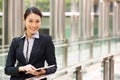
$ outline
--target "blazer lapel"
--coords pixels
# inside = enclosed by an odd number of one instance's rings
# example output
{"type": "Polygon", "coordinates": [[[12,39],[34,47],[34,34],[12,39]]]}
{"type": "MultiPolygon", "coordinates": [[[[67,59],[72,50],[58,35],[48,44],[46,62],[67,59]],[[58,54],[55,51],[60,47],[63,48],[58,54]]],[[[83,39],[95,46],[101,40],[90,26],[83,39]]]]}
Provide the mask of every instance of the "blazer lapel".
{"type": "Polygon", "coordinates": [[[25,39],[22,39],[20,40],[19,47],[20,47],[20,52],[22,52],[20,53],[21,56],[19,56],[23,62],[26,62],[26,60],[24,54],[23,55],[24,41],[25,39]],[[22,53],[22,54],[21,53],[22,53]]]}
{"type": "Polygon", "coordinates": [[[30,63],[31,61],[34,56],[35,54],[36,56],[36,51],[38,47],[39,43],[39,39],[35,38],[34,42],[31,53],[29,61],[30,63]]]}

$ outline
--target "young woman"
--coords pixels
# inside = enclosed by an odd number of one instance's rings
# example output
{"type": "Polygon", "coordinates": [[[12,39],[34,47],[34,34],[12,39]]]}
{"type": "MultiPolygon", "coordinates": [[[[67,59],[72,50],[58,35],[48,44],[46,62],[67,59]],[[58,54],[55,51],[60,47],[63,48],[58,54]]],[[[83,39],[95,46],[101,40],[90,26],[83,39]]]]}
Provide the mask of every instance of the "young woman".
{"type": "MultiPolygon", "coordinates": [[[[31,7],[26,10],[24,15],[25,31],[23,35],[23,36],[15,38],[12,40],[8,54],[8,55],[5,68],[5,74],[10,75],[10,80],[24,80],[31,77],[41,75],[54,73],[56,71],[57,67],[55,55],[55,50],[54,45],[50,36],[48,35],[39,34],[38,30],[39,30],[41,23],[42,18],[42,14],[40,10],[38,8],[34,7],[31,7]],[[44,67],[45,63],[45,60],[48,64],[48,66],[52,65],[56,65],[47,69],[43,69],[38,71],[36,71],[37,68],[44,67]]],[[[45,80],[47,79],[42,79],[45,80]]]]}

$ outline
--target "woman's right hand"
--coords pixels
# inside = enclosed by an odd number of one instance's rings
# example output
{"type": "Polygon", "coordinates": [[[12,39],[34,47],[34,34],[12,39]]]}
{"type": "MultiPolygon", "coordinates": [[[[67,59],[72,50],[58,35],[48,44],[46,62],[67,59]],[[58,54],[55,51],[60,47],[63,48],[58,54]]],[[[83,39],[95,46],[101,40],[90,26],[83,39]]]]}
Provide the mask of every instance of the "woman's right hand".
{"type": "Polygon", "coordinates": [[[31,74],[33,74],[34,76],[35,67],[30,64],[27,64],[29,65],[19,67],[19,71],[22,72],[20,71],[25,72],[31,74]]]}

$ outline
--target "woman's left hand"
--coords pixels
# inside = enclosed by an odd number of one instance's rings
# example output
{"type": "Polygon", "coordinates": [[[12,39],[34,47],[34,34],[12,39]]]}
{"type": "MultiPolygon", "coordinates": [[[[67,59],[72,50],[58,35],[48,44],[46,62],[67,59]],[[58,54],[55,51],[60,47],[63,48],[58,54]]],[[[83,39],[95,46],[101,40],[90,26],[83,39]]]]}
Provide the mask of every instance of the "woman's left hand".
{"type": "Polygon", "coordinates": [[[35,70],[34,73],[34,75],[37,76],[46,74],[46,71],[43,69],[42,69],[38,71],[35,70]]]}

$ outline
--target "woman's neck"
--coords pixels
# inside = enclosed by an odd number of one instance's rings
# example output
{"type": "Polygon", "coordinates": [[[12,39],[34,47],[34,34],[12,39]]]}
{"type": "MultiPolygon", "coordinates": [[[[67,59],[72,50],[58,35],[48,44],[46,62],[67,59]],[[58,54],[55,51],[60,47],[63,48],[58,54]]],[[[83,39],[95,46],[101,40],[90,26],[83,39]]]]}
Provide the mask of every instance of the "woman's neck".
{"type": "Polygon", "coordinates": [[[26,34],[27,38],[31,38],[33,34],[30,34],[30,33],[26,31],[26,34]]]}

